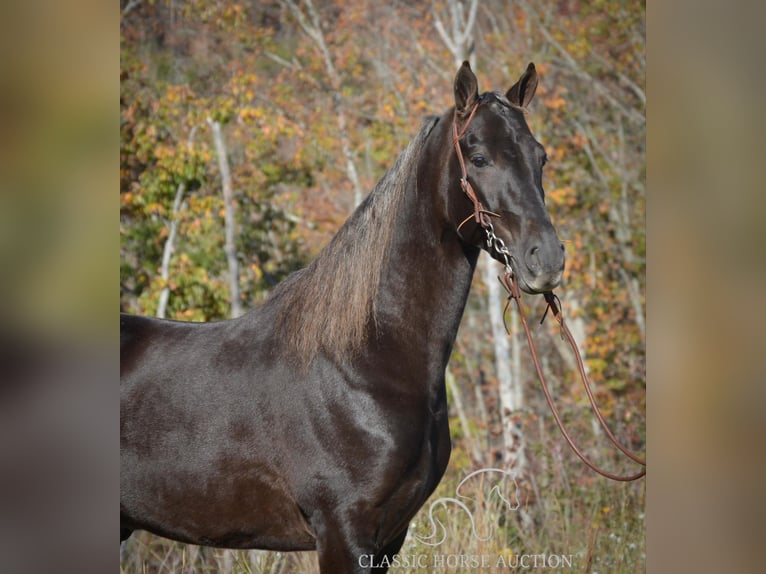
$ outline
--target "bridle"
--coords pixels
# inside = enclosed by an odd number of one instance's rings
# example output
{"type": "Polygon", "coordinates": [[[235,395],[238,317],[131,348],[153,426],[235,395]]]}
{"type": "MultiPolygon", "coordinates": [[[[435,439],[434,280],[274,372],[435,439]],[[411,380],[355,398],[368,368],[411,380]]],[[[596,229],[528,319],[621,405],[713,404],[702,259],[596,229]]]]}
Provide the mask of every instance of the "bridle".
{"type": "Polygon", "coordinates": [[[466,132],[479,106],[478,102],[472,109],[468,116],[462,129],[458,133],[457,124],[457,111],[455,111],[453,122],[453,142],[459,162],[462,174],[460,181],[461,188],[473,204],[474,208],[473,214],[462,221],[458,226],[458,232],[467,221],[473,217],[476,223],[485,228],[490,222],[489,215],[498,216],[500,215],[485,210],[468,179],[464,158],[460,146],[459,140],[466,132]]]}
{"type": "Polygon", "coordinates": [[[462,129],[458,132],[457,125],[457,111],[455,111],[453,119],[453,143],[462,173],[460,180],[461,188],[473,205],[473,213],[459,223],[456,230],[457,234],[462,238],[461,229],[472,218],[478,225],[484,229],[487,236],[486,245],[488,251],[495,250],[504,258],[506,272],[512,274],[510,263],[510,252],[502,239],[496,236],[490,217],[502,217],[498,214],[485,209],[474,190],[468,178],[465,162],[460,145],[460,139],[466,132],[481,102],[477,102],[474,106],[466,119],[462,129]]]}
{"type": "MultiPolygon", "coordinates": [[[[499,279],[509,294],[503,314],[504,323],[510,301],[514,300],[519,313],[533,360],[547,403],[562,434],[573,451],[587,466],[599,474],[615,481],[633,481],[646,475],[645,468],[635,474],[626,476],[614,474],[605,470],[594,463],[579,449],[567,431],[552,398],[541,367],[527,321],[520,302],[521,294],[510,263],[511,254],[503,240],[496,236],[490,217],[500,217],[500,215],[485,209],[468,179],[464,158],[460,146],[460,139],[466,132],[480,104],[476,103],[467,117],[462,128],[458,132],[457,123],[458,115],[456,110],[453,119],[453,142],[462,173],[460,180],[461,188],[473,205],[473,212],[457,226],[458,236],[463,225],[472,218],[486,233],[486,249],[490,254],[493,250],[502,257],[505,267],[504,275],[499,279]]],[[[576,342],[564,320],[559,299],[553,291],[543,293],[547,306],[540,322],[542,324],[550,310],[555,320],[559,323],[562,335],[571,347],[575,356],[581,381],[588,397],[592,410],[611,443],[633,461],[644,467],[647,463],[622,445],[609,428],[594,398],[589,380],[576,342]]]]}

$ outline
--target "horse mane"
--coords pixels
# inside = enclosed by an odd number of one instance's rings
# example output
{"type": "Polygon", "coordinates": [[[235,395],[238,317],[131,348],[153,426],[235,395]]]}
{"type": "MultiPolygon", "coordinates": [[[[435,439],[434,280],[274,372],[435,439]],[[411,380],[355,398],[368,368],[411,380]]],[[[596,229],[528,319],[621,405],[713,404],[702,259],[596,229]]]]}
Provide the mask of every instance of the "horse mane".
{"type": "Polygon", "coordinates": [[[377,323],[376,301],[382,270],[389,250],[398,209],[407,189],[416,185],[417,165],[421,149],[437,118],[430,118],[423,123],[419,132],[329,243],[308,266],[292,274],[273,290],[270,302],[276,305],[277,337],[286,343],[287,355],[306,366],[320,350],[339,360],[350,358],[359,352],[369,336],[369,322],[377,323]]]}

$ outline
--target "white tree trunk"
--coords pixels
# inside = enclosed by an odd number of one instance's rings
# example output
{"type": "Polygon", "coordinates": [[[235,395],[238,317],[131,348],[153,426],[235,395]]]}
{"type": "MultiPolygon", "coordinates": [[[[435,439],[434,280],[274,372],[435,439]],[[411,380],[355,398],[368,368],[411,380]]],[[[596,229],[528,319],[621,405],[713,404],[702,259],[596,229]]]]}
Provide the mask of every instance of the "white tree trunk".
{"type": "Polygon", "coordinates": [[[463,434],[468,447],[469,453],[472,459],[476,463],[481,463],[484,458],[479,449],[472,431],[471,430],[469,420],[465,410],[461,389],[457,384],[454,376],[449,368],[446,369],[445,376],[447,387],[452,395],[452,400],[451,404],[456,410],[463,434]]]}
{"type": "Polygon", "coordinates": [[[234,319],[243,313],[239,284],[239,269],[236,246],[236,225],[232,183],[228,160],[227,152],[220,123],[208,117],[207,121],[212,130],[222,181],[225,212],[225,243],[224,248],[228,264],[231,305],[231,315],[234,319]]]}
{"type": "Polygon", "coordinates": [[[166,314],[166,309],[169,298],[170,289],[168,285],[170,260],[175,250],[175,241],[177,233],[178,219],[182,204],[183,197],[186,187],[186,182],[182,181],[178,186],[172,210],[168,236],[164,245],[160,273],[163,280],[163,287],[160,293],[156,315],[159,318],[165,318],[166,314]]]}
{"type": "MultiPolygon", "coordinates": [[[[520,376],[513,378],[510,366],[510,348],[502,318],[503,300],[503,291],[497,279],[498,270],[497,264],[486,255],[482,255],[478,264],[481,276],[487,288],[487,304],[491,329],[495,362],[495,370],[499,387],[500,408],[503,437],[503,460],[505,467],[520,470],[523,466],[523,446],[521,432],[513,421],[512,415],[523,407],[523,396],[520,376]]],[[[471,55],[473,49],[472,36],[479,1],[447,0],[447,26],[439,10],[434,3],[431,10],[437,32],[454,57],[456,69],[471,55]]]]}
{"type": "MultiPolygon", "coordinates": [[[[513,416],[523,408],[522,380],[520,374],[520,359],[517,341],[513,340],[515,356],[511,357],[510,338],[506,333],[502,315],[503,307],[503,290],[497,278],[498,270],[497,264],[486,255],[482,255],[479,266],[488,291],[487,297],[495,360],[495,367],[499,387],[500,409],[504,449],[503,460],[506,468],[519,470],[523,465],[523,439],[520,428],[514,423],[513,416]],[[516,372],[512,372],[512,365],[516,372]]],[[[511,309],[512,321],[515,316],[511,309]]]]}
{"type": "MultiPolygon", "coordinates": [[[[169,277],[169,271],[171,258],[175,250],[175,241],[177,234],[178,220],[180,212],[183,206],[183,198],[186,188],[186,180],[179,183],[173,205],[169,227],[168,237],[163,248],[163,253],[160,272],[164,284],[159,297],[156,315],[159,318],[165,318],[167,305],[169,298],[170,289],[168,285],[169,277]]],[[[193,144],[195,136],[198,126],[194,126],[191,131],[187,140],[187,147],[190,148],[193,144]]]]}

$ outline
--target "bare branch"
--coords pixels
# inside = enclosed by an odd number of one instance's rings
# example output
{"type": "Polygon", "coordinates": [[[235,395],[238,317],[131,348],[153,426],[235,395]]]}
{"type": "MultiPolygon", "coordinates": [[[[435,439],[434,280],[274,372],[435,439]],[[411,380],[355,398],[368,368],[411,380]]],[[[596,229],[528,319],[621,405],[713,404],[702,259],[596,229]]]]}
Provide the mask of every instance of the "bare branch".
{"type": "Polygon", "coordinates": [[[628,108],[614,97],[606,86],[592,75],[584,71],[578,63],[560,42],[551,33],[545,25],[536,11],[530,7],[527,2],[521,2],[527,12],[535,22],[548,43],[554,47],[561,56],[566,64],[566,67],[562,70],[568,70],[572,74],[581,79],[588,82],[596,92],[607,100],[613,107],[617,109],[633,122],[641,125],[645,124],[645,116],[633,109],[628,108]]]}
{"type": "Polygon", "coordinates": [[[123,18],[135,8],[139,6],[143,1],[144,0],[130,0],[122,11],[121,14],[121,18],[123,18]]]}
{"type": "Polygon", "coordinates": [[[460,36],[461,43],[465,44],[468,40],[472,32],[476,19],[477,10],[478,6],[478,0],[472,0],[471,7],[470,5],[469,15],[462,32],[460,36]]]}
{"type": "Polygon", "coordinates": [[[264,55],[273,61],[277,63],[290,70],[298,70],[302,68],[299,63],[295,60],[289,61],[274,53],[267,50],[264,55]]]}
{"type": "Polygon", "coordinates": [[[431,12],[434,18],[434,25],[442,40],[453,56],[458,66],[466,59],[470,56],[471,47],[467,45],[471,36],[473,27],[475,22],[478,5],[478,0],[472,0],[467,19],[464,16],[463,3],[459,0],[450,0],[448,1],[452,30],[452,35],[448,34],[442,21],[436,6],[432,4],[431,12]]]}
{"type": "Polygon", "coordinates": [[[646,339],[645,328],[644,306],[642,300],[638,279],[634,276],[630,276],[622,266],[618,266],[618,273],[626,286],[631,304],[634,310],[635,322],[639,330],[642,344],[645,344],[646,339]]]}
{"type": "Polygon", "coordinates": [[[580,122],[574,119],[572,121],[575,127],[584,137],[583,148],[588,158],[592,168],[602,186],[607,194],[611,194],[611,187],[608,180],[598,165],[591,145],[592,135],[580,122]]]}
{"type": "Polygon", "coordinates": [[[425,64],[429,69],[448,82],[452,79],[452,74],[444,70],[444,67],[437,65],[426,50],[412,32],[413,43],[419,55],[424,60],[425,64]]]}
{"type": "MultiPolygon", "coordinates": [[[[293,0],[279,0],[282,6],[288,8],[291,13],[296,19],[299,25],[304,32],[316,42],[322,41],[318,29],[316,28],[308,22],[305,15],[301,9],[297,6],[293,0]]],[[[307,3],[311,4],[310,1],[307,3]]]]}
{"type": "Polygon", "coordinates": [[[437,11],[432,7],[432,13],[434,17],[434,25],[442,40],[452,54],[457,53],[457,48],[450,37],[447,33],[437,11]]]}
{"type": "Polygon", "coordinates": [[[339,136],[343,155],[346,161],[346,173],[353,187],[353,208],[362,202],[363,195],[363,189],[359,178],[348,132],[346,111],[342,96],[340,92],[342,85],[342,80],[334,64],[333,59],[322,32],[319,17],[312,0],[304,0],[308,11],[309,22],[303,11],[297,6],[293,0],[279,0],[282,5],[288,7],[296,18],[303,31],[312,39],[319,50],[324,62],[326,73],[333,90],[332,98],[337,118],[339,136]]]}
{"type": "Polygon", "coordinates": [[[618,80],[637,96],[644,106],[646,103],[646,98],[644,90],[643,90],[623,73],[616,69],[606,58],[595,52],[591,52],[591,55],[601,64],[611,72],[617,76],[618,80]]]}

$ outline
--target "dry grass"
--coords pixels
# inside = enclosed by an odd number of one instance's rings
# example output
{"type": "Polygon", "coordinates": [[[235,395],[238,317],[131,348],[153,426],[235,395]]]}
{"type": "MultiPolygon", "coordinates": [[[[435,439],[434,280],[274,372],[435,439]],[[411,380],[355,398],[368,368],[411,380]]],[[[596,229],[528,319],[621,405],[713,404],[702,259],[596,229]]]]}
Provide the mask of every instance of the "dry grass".
{"type": "MultiPolygon", "coordinates": [[[[531,464],[527,480],[522,482],[519,510],[508,509],[492,488],[497,485],[511,503],[516,503],[512,481],[498,482],[497,475],[471,479],[461,490],[466,505],[471,508],[476,527],[474,535],[469,516],[454,504],[436,505],[434,516],[445,526],[446,537],[440,546],[430,546],[421,541],[431,534],[428,512],[430,501],[414,519],[399,558],[416,566],[394,565],[389,571],[396,574],[418,572],[524,572],[630,573],[645,572],[644,480],[628,484],[611,482],[594,474],[562,448],[561,441],[554,431],[539,424],[534,432],[526,428],[531,464]],[[543,567],[541,554],[547,557],[543,567]]],[[[134,534],[122,550],[121,574],[215,573],[228,574],[310,574],[318,572],[315,552],[283,553],[256,551],[234,551],[198,547],[176,543],[141,532],[134,534]]],[[[431,499],[454,497],[457,484],[473,470],[457,441],[447,474],[431,499]]],[[[610,461],[606,448],[597,458],[614,468],[619,466],[617,457],[610,461]]]]}

